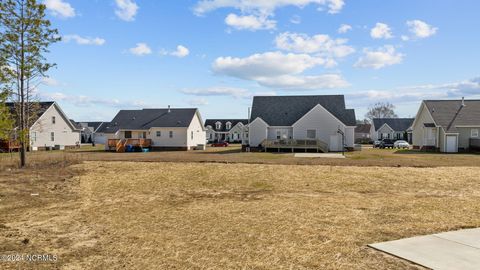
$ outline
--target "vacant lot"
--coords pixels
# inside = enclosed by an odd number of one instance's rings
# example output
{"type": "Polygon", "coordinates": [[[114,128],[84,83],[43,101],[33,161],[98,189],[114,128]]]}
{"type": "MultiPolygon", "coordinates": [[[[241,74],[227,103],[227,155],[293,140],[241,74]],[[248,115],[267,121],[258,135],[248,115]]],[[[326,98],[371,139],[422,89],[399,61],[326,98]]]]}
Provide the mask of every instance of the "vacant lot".
{"type": "MultiPolygon", "coordinates": [[[[424,234],[480,226],[480,181],[477,167],[440,168],[406,168],[356,167],[238,164],[135,162],[86,162],[81,164],[65,167],[53,173],[51,169],[39,168],[30,173],[16,170],[2,171],[0,175],[0,254],[21,253],[45,253],[56,254],[60,257],[55,264],[22,264],[20,268],[105,269],[304,269],[415,269],[413,265],[369,249],[365,244],[424,234]]],[[[0,263],[0,268],[19,268],[19,264],[0,263]]]]}

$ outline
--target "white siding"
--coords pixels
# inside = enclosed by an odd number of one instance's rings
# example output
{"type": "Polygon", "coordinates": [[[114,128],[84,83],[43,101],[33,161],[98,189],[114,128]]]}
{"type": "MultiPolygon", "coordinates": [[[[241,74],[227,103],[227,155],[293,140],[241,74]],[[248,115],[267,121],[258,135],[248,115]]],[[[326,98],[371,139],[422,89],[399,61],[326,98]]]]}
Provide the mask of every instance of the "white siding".
{"type": "Polygon", "coordinates": [[[413,127],[412,138],[413,146],[415,146],[421,148],[424,144],[425,132],[425,128],[424,124],[427,123],[434,123],[434,121],[428,111],[424,103],[422,101],[421,107],[416,117],[416,119],[413,127]]]}
{"type": "Polygon", "coordinates": [[[268,130],[268,134],[267,136],[269,140],[276,140],[277,138],[277,132],[280,132],[280,139],[289,139],[293,138],[293,128],[291,127],[269,127],[268,130]]]}
{"type": "Polygon", "coordinates": [[[198,113],[196,113],[193,119],[188,128],[187,133],[187,145],[189,148],[198,146],[199,145],[205,145],[206,143],[206,130],[205,132],[199,116],[198,117],[198,113]],[[192,132],[193,134],[193,140],[192,137],[192,132]]]}
{"type": "Polygon", "coordinates": [[[249,128],[249,145],[253,147],[256,147],[266,139],[267,139],[267,130],[268,126],[261,118],[257,118],[252,122],[250,123],[249,128]]]}
{"type": "Polygon", "coordinates": [[[37,150],[38,147],[54,147],[55,145],[66,146],[74,146],[80,142],[80,131],[73,130],[69,122],[58,109],[56,105],[52,105],[35,123],[30,129],[31,146],[33,150],[37,150]],[[51,140],[51,132],[54,132],[54,141],[51,140]],[[52,117],[55,117],[55,124],[52,123],[52,117]]]}
{"type": "Polygon", "coordinates": [[[353,147],[354,145],[355,127],[345,127],[345,143],[347,147],[353,147]]]}
{"type": "Polygon", "coordinates": [[[188,137],[187,139],[188,132],[188,128],[184,127],[176,127],[174,128],[150,128],[150,134],[146,137],[152,140],[153,147],[187,147],[188,143],[188,137]],[[173,136],[171,139],[169,136],[169,131],[173,131],[173,136]],[[161,135],[160,137],[157,137],[157,131],[160,131],[161,135]]]}
{"type": "MultiPolygon", "coordinates": [[[[340,121],[333,116],[333,115],[320,105],[317,105],[308,113],[299,120],[293,125],[293,135],[294,139],[307,139],[307,130],[314,129],[316,130],[317,139],[321,140],[329,145],[330,143],[331,136],[338,136],[337,130],[339,129],[346,133],[346,140],[348,139],[347,147],[353,147],[354,128],[346,130],[346,126],[340,121]]],[[[341,148],[341,144],[339,144],[339,148],[341,148]]]]}

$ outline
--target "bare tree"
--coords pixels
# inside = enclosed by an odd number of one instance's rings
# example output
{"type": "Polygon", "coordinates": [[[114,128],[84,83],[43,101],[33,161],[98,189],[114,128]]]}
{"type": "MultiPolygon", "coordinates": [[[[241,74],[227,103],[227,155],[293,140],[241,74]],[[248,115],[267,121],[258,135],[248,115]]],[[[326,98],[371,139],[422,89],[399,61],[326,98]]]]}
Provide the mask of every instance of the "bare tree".
{"type": "Polygon", "coordinates": [[[387,102],[388,103],[379,102],[370,107],[365,117],[371,121],[369,122],[371,122],[373,118],[398,118],[398,117],[394,110],[395,106],[394,105],[387,102]]]}
{"type": "Polygon", "coordinates": [[[23,168],[26,164],[26,152],[29,140],[29,131],[31,120],[31,116],[36,114],[33,111],[35,106],[31,104],[35,88],[46,75],[47,71],[55,65],[48,63],[44,55],[49,52],[48,48],[51,44],[60,40],[57,29],[51,29],[51,24],[49,20],[45,19],[45,5],[36,2],[38,0],[2,0],[0,3],[0,55],[3,59],[2,61],[13,71],[14,75],[12,80],[13,88],[13,100],[17,102],[17,113],[18,117],[17,121],[19,129],[20,155],[20,164],[23,168]]]}

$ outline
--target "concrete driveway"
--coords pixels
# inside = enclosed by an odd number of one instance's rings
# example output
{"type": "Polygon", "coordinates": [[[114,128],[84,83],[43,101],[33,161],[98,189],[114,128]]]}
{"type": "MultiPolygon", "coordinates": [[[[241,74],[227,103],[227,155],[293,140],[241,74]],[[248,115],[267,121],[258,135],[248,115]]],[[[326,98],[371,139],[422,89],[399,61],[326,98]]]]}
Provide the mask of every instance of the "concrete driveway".
{"type": "Polygon", "coordinates": [[[433,269],[450,270],[475,270],[480,269],[480,228],[476,229],[469,229],[417,237],[402,239],[394,241],[379,243],[368,245],[371,247],[389,254],[409,261],[422,266],[433,269]]]}

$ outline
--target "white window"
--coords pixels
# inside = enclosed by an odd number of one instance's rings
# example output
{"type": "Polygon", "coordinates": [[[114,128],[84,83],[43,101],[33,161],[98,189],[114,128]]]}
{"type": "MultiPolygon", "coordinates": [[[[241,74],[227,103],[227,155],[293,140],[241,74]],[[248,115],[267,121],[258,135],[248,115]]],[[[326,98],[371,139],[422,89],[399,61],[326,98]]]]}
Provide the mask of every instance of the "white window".
{"type": "Polygon", "coordinates": [[[213,134],[211,132],[209,135],[210,140],[213,139],[213,134]]]}
{"type": "Polygon", "coordinates": [[[316,139],[316,130],[307,130],[307,138],[310,139],[316,139]]]}
{"type": "Polygon", "coordinates": [[[52,116],[51,121],[52,119],[52,124],[55,124],[56,123],[56,119],[55,116],[52,116]]]}
{"type": "Polygon", "coordinates": [[[161,137],[161,131],[156,131],[156,137],[161,137]]]}
{"type": "Polygon", "coordinates": [[[32,136],[31,140],[34,141],[36,141],[37,137],[37,132],[32,132],[32,136]]]}
{"type": "Polygon", "coordinates": [[[194,137],[194,133],[195,132],[191,131],[191,138],[193,141],[194,137]]]}
{"type": "Polygon", "coordinates": [[[217,130],[221,129],[222,124],[220,123],[222,122],[216,122],[215,126],[216,124],[216,127],[217,130]]]}
{"type": "Polygon", "coordinates": [[[53,132],[51,132],[51,140],[52,142],[55,141],[55,133],[53,132]]]}
{"type": "Polygon", "coordinates": [[[471,137],[475,138],[479,137],[479,129],[472,129],[471,132],[471,137]]]}
{"type": "Polygon", "coordinates": [[[226,125],[226,129],[229,130],[231,129],[231,122],[227,122],[226,125]]]}
{"type": "Polygon", "coordinates": [[[173,138],[173,131],[169,131],[169,138],[173,138]]]}
{"type": "Polygon", "coordinates": [[[280,131],[276,131],[276,137],[277,139],[281,139],[281,132],[280,131]]]}

